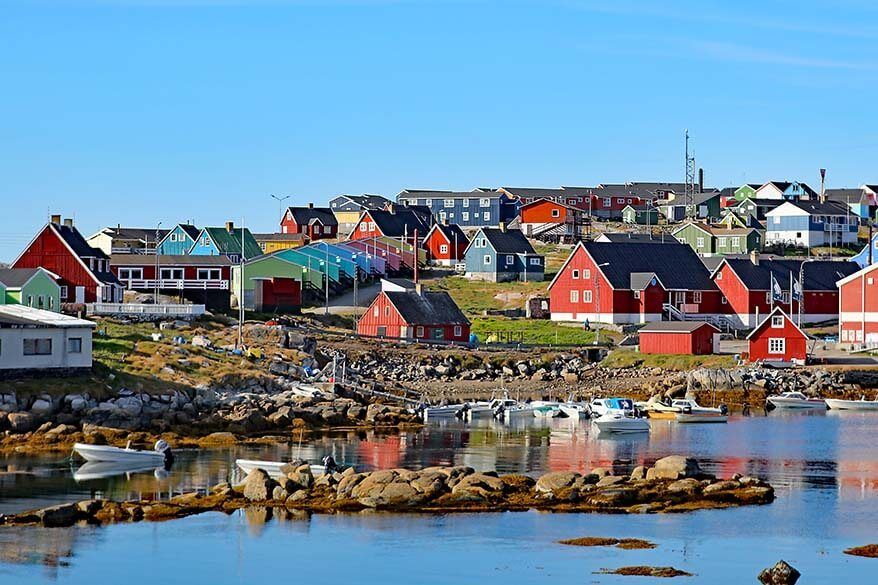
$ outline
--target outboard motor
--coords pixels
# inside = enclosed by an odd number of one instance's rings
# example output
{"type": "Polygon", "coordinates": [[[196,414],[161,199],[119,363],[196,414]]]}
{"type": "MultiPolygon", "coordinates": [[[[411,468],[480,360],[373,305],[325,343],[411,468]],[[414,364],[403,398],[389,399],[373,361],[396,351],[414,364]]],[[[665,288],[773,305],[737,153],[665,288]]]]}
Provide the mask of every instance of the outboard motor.
{"type": "Polygon", "coordinates": [[[724,404],[720,404],[719,407],[721,413],[726,416],[729,414],[729,410],[727,406],[724,404]]]}
{"type": "Polygon", "coordinates": [[[328,475],[341,470],[341,469],[337,464],[334,459],[331,455],[326,455],[322,460],[324,467],[324,474],[328,475]]]}
{"type": "Polygon", "coordinates": [[[463,420],[465,419],[470,408],[469,404],[464,404],[462,408],[455,412],[455,418],[460,419],[458,420],[463,420]]]}
{"type": "Polygon", "coordinates": [[[166,469],[170,467],[174,460],[174,456],[171,449],[169,444],[163,439],[159,439],[154,446],[154,451],[164,454],[164,461],[166,469]]]}
{"type": "Polygon", "coordinates": [[[496,407],[494,411],[494,415],[495,419],[501,419],[503,418],[503,414],[505,410],[505,407],[501,404],[496,407]]]}

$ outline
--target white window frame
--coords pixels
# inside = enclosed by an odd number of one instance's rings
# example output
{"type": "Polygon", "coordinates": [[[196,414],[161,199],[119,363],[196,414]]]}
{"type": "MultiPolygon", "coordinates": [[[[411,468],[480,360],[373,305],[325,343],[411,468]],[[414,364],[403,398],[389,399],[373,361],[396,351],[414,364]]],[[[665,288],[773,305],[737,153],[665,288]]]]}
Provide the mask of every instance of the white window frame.
{"type": "Polygon", "coordinates": [[[582,277],[584,279],[590,279],[591,277],[590,269],[589,268],[585,268],[584,270],[583,268],[582,277]]]}
{"type": "Polygon", "coordinates": [[[771,304],[772,300],[772,295],[771,291],[767,291],[766,294],[765,303],[767,304],[771,304]]]}
{"type": "Polygon", "coordinates": [[[694,291],[693,294],[693,302],[699,305],[702,301],[702,292],[700,291],[694,291]]]}
{"type": "Polygon", "coordinates": [[[64,285],[60,286],[60,296],[62,299],[66,299],[68,295],[68,286],[64,285]]]}
{"type": "Polygon", "coordinates": [[[560,210],[556,208],[551,210],[551,217],[554,218],[560,218],[560,210]]]}
{"type": "Polygon", "coordinates": [[[483,214],[483,220],[487,222],[491,221],[491,212],[489,211],[485,211],[483,214]]]}
{"type": "Polygon", "coordinates": [[[425,337],[424,336],[424,327],[422,326],[418,326],[416,327],[415,336],[419,338],[425,337]]]}
{"type": "Polygon", "coordinates": [[[373,309],[373,317],[379,317],[380,315],[380,309],[377,303],[373,309]]]}
{"type": "Polygon", "coordinates": [[[467,222],[470,220],[470,214],[468,211],[464,211],[463,213],[462,211],[462,221],[467,222]]]}
{"type": "Polygon", "coordinates": [[[197,280],[217,281],[221,280],[222,274],[221,269],[217,268],[198,268],[196,272],[197,280]]]}
{"type": "Polygon", "coordinates": [[[507,266],[510,266],[514,264],[514,255],[506,255],[505,261],[507,266]]]}
{"type": "Polygon", "coordinates": [[[722,280],[722,272],[718,272],[716,276],[716,280],[722,280]]]}
{"type": "Polygon", "coordinates": [[[725,247],[727,244],[727,239],[725,236],[722,236],[718,237],[718,246],[721,247],[725,247]]]}
{"type": "Polygon", "coordinates": [[[703,248],[704,246],[704,237],[697,237],[696,240],[696,247],[699,248],[703,248]]]}
{"type": "Polygon", "coordinates": [[[486,254],[485,256],[484,254],[483,263],[485,265],[491,265],[492,261],[492,260],[491,256],[486,254]]]}
{"type": "Polygon", "coordinates": [[[185,275],[184,268],[170,268],[160,268],[159,279],[162,280],[183,280],[185,275]],[[168,276],[164,276],[167,272],[168,276]]]}
{"type": "Polygon", "coordinates": [[[783,328],[784,326],[784,317],[780,315],[776,315],[772,317],[771,326],[773,328],[783,328]]]}
{"type": "Polygon", "coordinates": [[[453,208],[454,206],[454,199],[444,199],[443,202],[443,207],[446,208],[453,208]]]}
{"type": "Polygon", "coordinates": [[[592,291],[590,290],[583,290],[582,293],[582,302],[585,303],[592,303],[592,291]]]}
{"type": "Polygon", "coordinates": [[[571,273],[571,278],[574,279],[579,279],[580,273],[581,272],[577,269],[573,269],[571,273]]]}
{"type": "Polygon", "coordinates": [[[490,198],[481,198],[480,201],[480,207],[490,207],[491,205],[490,198]]]}
{"type": "Polygon", "coordinates": [[[579,303],[579,291],[571,288],[570,293],[570,303],[574,304],[579,303]]]}
{"type": "Polygon", "coordinates": [[[611,198],[607,197],[603,198],[603,206],[608,207],[609,207],[612,205],[611,198]]]}
{"type": "Polygon", "coordinates": [[[768,353],[777,355],[778,354],[785,354],[785,338],[768,338],[768,353]]]}
{"type": "Polygon", "coordinates": [[[72,337],[67,339],[67,354],[82,354],[83,339],[80,337],[72,337]]]}
{"type": "Polygon", "coordinates": [[[439,248],[439,252],[442,254],[447,254],[449,250],[448,245],[446,244],[441,244],[439,248]]]}
{"type": "Polygon", "coordinates": [[[740,246],[740,238],[739,236],[735,236],[731,238],[731,245],[736,248],[740,246]]]}
{"type": "Polygon", "coordinates": [[[531,257],[529,261],[529,264],[533,266],[540,266],[541,264],[541,259],[538,257],[531,257]]]}
{"type": "Polygon", "coordinates": [[[462,326],[458,325],[457,325],[455,326],[453,331],[454,331],[453,335],[456,337],[460,337],[462,334],[462,326]]]}

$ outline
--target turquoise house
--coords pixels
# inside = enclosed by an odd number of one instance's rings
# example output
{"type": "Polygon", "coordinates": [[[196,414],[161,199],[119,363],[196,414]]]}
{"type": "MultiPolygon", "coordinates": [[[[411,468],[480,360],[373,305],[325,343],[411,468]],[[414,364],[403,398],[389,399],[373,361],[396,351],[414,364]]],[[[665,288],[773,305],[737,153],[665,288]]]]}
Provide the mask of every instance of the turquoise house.
{"type": "Polygon", "coordinates": [[[244,261],[263,255],[262,249],[248,228],[235,228],[233,222],[227,222],[225,227],[207,227],[202,229],[188,253],[192,255],[226,255],[232,263],[240,263],[242,252],[244,261]]]}
{"type": "Polygon", "coordinates": [[[297,249],[288,249],[279,251],[273,254],[278,257],[292,263],[296,264],[313,272],[320,274],[320,280],[322,283],[325,274],[329,274],[329,280],[338,283],[341,279],[341,272],[340,267],[336,264],[331,262],[327,264],[324,260],[301,252],[302,248],[297,249]]]}
{"type": "Polygon", "coordinates": [[[328,251],[331,255],[335,255],[341,258],[355,263],[359,268],[362,274],[368,275],[373,273],[373,268],[371,256],[363,251],[354,250],[343,246],[329,244],[325,242],[315,242],[308,246],[320,250],[328,251]]]}
{"type": "Polygon", "coordinates": [[[310,245],[297,249],[300,253],[311,257],[319,261],[327,261],[331,264],[337,265],[340,269],[342,278],[346,278],[353,279],[357,273],[357,265],[353,261],[341,257],[327,250],[314,247],[310,245]]]}
{"type": "Polygon", "coordinates": [[[192,224],[178,224],[173,229],[169,231],[159,243],[157,252],[161,255],[187,255],[194,244],[201,230],[192,224]]]}

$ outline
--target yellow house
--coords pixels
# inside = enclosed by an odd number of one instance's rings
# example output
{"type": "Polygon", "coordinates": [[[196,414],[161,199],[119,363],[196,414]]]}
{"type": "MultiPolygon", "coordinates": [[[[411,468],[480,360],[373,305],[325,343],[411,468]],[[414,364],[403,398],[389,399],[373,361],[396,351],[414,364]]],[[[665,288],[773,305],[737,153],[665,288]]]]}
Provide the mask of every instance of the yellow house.
{"type": "Polygon", "coordinates": [[[303,234],[279,233],[272,233],[268,234],[253,234],[253,235],[263,252],[267,254],[282,250],[289,249],[298,248],[308,243],[307,237],[303,234]]]}

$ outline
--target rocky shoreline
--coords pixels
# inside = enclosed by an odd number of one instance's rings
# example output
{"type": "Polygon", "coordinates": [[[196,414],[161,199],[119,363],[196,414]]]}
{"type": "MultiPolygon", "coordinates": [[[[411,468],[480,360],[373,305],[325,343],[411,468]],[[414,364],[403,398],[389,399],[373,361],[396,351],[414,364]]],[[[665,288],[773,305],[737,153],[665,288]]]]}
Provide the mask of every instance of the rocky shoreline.
{"type": "Polygon", "coordinates": [[[103,524],[117,522],[169,520],[211,511],[231,512],[243,508],[258,506],[319,513],[354,512],[369,510],[403,513],[487,512],[536,510],[560,512],[598,513],[670,513],[771,503],[774,498],[774,488],[758,478],[737,476],[723,480],[702,472],[696,460],[680,456],[659,459],[651,468],[638,467],[628,476],[613,476],[607,469],[598,468],[585,475],[573,472],[552,472],[535,479],[524,475],[500,475],[494,472],[477,472],[469,467],[430,467],[417,471],[394,469],[357,473],[352,469],[313,477],[309,464],[302,462],[292,463],[282,468],[283,476],[273,478],[260,468],[251,472],[241,485],[220,484],[206,494],[196,492],[179,495],[167,501],[129,501],[89,500],[0,517],[0,526],[37,525],[47,527],[64,527],[80,523],[103,524]]]}

